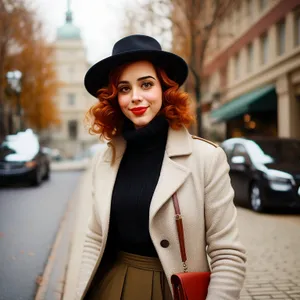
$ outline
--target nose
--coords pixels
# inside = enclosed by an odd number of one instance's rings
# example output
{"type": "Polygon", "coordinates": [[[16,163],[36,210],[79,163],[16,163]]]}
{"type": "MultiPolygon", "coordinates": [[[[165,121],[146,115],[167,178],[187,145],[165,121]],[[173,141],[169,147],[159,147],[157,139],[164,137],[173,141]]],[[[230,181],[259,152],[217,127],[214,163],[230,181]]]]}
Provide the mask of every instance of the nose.
{"type": "Polygon", "coordinates": [[[141,102],[143,101],[139,98],[132,98],[131,102],[134,104],[136,104],[141,102]]]}
{"type": "Polygon", "coordinates": [[[133,89],[132,99],[131,102],[135,104],[141,102],[142,100],[142,99],[137,90],[138,89],[133,89]]]}

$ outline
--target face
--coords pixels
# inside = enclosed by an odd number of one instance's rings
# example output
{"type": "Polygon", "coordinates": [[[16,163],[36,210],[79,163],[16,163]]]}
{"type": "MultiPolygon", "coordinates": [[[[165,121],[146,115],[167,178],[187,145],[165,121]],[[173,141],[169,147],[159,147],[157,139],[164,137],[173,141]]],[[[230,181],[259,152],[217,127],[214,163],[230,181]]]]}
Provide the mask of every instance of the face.
{"type": "Polygon", "coordinates": [[[136,128],[144,127],[146,125],[158,114],[162,106],[162,88],[153,65],[149,62],[145,61],[138,61],[140,62],[135,62],[129,65],[123,70],[118,83],[118,103],[124,115],[133,122],[136,128]]]}

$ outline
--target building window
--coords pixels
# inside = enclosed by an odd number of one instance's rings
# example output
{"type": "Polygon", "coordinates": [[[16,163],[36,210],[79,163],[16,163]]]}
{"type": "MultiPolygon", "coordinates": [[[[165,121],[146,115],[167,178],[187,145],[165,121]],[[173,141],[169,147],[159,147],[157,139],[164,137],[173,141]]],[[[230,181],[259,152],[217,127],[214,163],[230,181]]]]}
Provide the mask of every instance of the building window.
{"type": "Polygon", "coordinates": [[[77,139],[78,131],[78,122],[75,120],[69,120],[68,123],[68,129],[69,137],[71,140],[75,140],[77,139]]]}
{"type": "Polygon", "coordinates": [[[286,28],[285,21],[283,21],[277,24],[277,51],[278,55],[280,55],[284,54],[285,50],[286,38],[286,28]]]}
{"type": "Polygon", "coordinates": [[[296,46],[300,46],[300,8],[297,12],[296,10],[295,19],[295,44],[296,46]]]}
{"type": "Polygon", "coordinates": [[[240,18],[241,20],[240,8],[239,4],[236,8],[235,13],[235,32],[238,34],[240,31],[241,25],[240,18]]]}
{"type": "Polygon", "coordinates": [[[74,93],[71,93],[67,94],[68,105],[70,106],[74,106],[75,104],[75,94],[74,93]]]}
{"type": "Polygon", "coordinates": [[[215,41],[215,49],[216,51],[220,50],[220,46],[221,46],[220,42],[221,36],[221,30],[220,26],[216,26],[215,41]]]}
{"type": "Polygon", "coordinates": [[[252,72],[253,71],[253,67],[254,55],[253,45],[252,43],[248,45],[247,50],[247,70],[248,72],[252,72]]]}
{"type": "Polygon", "coordinates": [[[268,35],[266,34],[261,37],[261,62],[262,64],[266,64],[268,62],[268,58],[269,46],[268,35]]]}
{"type": "Polygon", "coordinates": [[[253,0],[247,0],[247,16],[251,19],[253,16],[253,0]]]}
{"type": "Polygon", "coordinates": [[[238,79],[240,76],[240,56],[241,55],[237,54],[234,59],[234,69],[235,79],[238,79]]]}
{"type": "Polygon", "coordinates": [[[220,87],[221,89],[225,89],[227,85],[227,65],[224,66],[224,67],[220,69],[220,87]]]}
{"type": "Polygon", "coordinates": [[[266,9],[268,2],[268,0],[260,0],[260,10],[263,11],[266,9]]]}

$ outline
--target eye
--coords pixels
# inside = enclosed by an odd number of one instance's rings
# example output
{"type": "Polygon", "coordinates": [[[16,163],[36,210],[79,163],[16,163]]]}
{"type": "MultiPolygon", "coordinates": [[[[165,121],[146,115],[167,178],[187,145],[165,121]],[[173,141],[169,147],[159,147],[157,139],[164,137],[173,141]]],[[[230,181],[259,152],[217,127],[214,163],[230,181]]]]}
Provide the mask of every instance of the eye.
{"type": "Polygon", "coordinates": [[[143,82],[142,84],[142,88],[147,89],[151,88],[153,85],[153,83],[151,82],[143,82]]]}
{"type": "Polygon", "coordinates": [[[129,92],[130,88],[127,86],[123,86],[119,87],[119,92],[121,93],[125,93],[129,92]]]}

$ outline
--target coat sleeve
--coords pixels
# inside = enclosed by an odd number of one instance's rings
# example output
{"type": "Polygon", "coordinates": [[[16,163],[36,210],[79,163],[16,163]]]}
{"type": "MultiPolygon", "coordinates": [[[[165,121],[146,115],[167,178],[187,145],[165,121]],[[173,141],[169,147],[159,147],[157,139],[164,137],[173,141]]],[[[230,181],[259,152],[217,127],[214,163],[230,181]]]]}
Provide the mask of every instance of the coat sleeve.
{"type": "Polygon", "coordinates": [[[210,161],[209,166],[206,171],[205,190],[205,214],[206,230],[207,252],[211,260],[211,279],[206,300],[238,300],[243,285],[245,276],[245,265],[246,259],[245,250],[239,239],[239,234],[237,226],[237,212],[233,202],[234,192],[231,186],[229,174],[229,167],[226,156],[222,148],[218,147],[214,150],[214,156],[210,161]]]}
{"type": "Polygon", "coordinates": [[[90,174],[88,174],[90,178],[89,182],[91,182],[90,193],[89,195],[85,195],[85,197],[91,197],[92,211],[91,215],[89,219],[84,241],[78,277],[76,291],[76,299],[81,299],[85,289],[90,279],[100,253],[100,249],[102,242],[102,237],[100,223],[97,217],[97,213],[95,209],[94,187],[95,177],[95,172],[97,157],[95,157],[92,162],[91,167],[90,174]]]}

